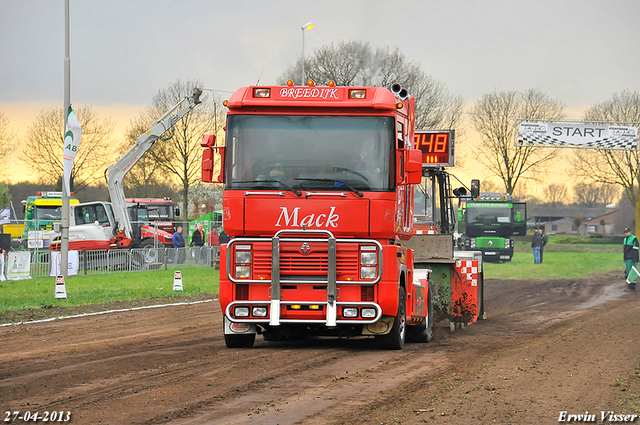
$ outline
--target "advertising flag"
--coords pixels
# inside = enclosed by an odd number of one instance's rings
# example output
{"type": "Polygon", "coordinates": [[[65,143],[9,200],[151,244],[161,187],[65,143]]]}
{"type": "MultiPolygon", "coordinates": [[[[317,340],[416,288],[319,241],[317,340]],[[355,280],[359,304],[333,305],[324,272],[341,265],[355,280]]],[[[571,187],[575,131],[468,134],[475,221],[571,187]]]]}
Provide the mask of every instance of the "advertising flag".
{"type": "Polygon", "coordinates": [[[70,178],[74,162],[79,146],[81,138],[81,127],[78,120],[75,115],[70,105],[68,112],[67,123],[65,133],[63,155],[63,178],[66,185],[67,195],[70,196],[70,178]]]}
{"type": "Polygon", "coordinates": [[[11,207],[7,207],[5,208],[0,210],[0,224],[8,224],[10,223],[12,214],[11,213],[11,207]]]}

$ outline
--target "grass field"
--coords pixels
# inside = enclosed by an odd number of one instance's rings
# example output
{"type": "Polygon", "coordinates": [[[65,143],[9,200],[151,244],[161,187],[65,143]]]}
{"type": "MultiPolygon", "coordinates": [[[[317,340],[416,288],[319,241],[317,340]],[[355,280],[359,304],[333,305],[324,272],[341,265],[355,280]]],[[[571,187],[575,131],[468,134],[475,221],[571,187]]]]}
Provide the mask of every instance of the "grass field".
{"type": "MultiPolygon", "coordinates": [[[[211,268],[186,267],[182,269],[184,291],[173,291],[173,270],[163,270],[144,272],[129,272],[84,276],[70,276],[66,281],[67,299],[55,299],[55,278],[51,277],[17,281],[8,281],[0,282],[0,313],[11,311],[104,304],[118,301],[125,302],[145,299],[198,298],[208,295],[212,296],[218,293],[219,283],[219,272],[211,268]]],[[[623,270],[622,247],[617,245],[565,244],[556,244],[552,237],[544,251],[543,264],[534,265],[530,243],[519,241],[512,261],[503,263],[485,263],[484,268],[485,279],[536,279],[540,280],[587,277],[592,274],[601,274],[623,270]]]]}
{"type": "Polygon", "coordinates": [[[484,273],[485,279],[536,279],[540,280],[587,277],[592,274],[602,274],[614,271],[624,271],[624,265],[621,252],[616,253],[608,252],[573,252],[569,251],[549,252],[545,249],[542,264],[534,264],[532,252],[516,252],[511,262],[499,263],[484,263],[484,273]]]}
{"type": "Polygon", "coordinates": [[[143,272],[129,272],[84,276],[71,276],[66,279],[65,284],[68,299],[54,299],[55,289],[55,277],[0,282],[0,313],[26,309],[77,306],[106,303],[116,301],[128,301],[152,298],[199,297],[205,294],[218,294],[219,272],[211,268],[186,267],[182,269],[183,291],[173,291],[173,284],[174,272],[170,270],[163,270],[143,272]]]}
{"type": "Polygon", "coordinates": [[[530,245],[530,239],[526,241],[519,238],[516,242],[514,256],[511,262],[501,263],[485,263],[485,278],[508,279],[540,279],[538,280],[587,277],[592,274],[600,274],[624,270],[624,266],[622,254],[622,246],[609,244],[587,244],[555,243],[555,236],[550,236],[548,244],[544,247],[543,264],[534,264],[532,249],[530,245]]]}

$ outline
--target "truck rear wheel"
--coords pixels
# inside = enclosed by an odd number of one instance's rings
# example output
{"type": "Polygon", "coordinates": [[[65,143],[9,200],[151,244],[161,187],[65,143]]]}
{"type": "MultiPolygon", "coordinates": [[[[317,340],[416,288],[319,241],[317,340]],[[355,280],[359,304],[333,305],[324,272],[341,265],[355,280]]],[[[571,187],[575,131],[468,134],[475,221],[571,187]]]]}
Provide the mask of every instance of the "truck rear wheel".
{"type": "Polygon", "coordinates": [[[403,349],[405,343],[406,333],[406,319],[405,296],[405,291],[403,287],[400,287],[399,294],[399,302],[397,314],[394,320],[394,323],[391,330],[388,334],[377,337],[381,346],[386,349],[399,350],[403,349]]]}

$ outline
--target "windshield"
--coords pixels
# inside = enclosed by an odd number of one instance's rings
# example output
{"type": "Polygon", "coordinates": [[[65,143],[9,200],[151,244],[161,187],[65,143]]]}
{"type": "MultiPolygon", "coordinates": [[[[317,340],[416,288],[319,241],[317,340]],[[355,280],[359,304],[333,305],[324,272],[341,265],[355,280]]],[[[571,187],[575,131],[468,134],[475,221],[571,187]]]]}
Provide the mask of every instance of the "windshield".
{"type": "Polygon", "coordinates": [[[147,205],[148,216],[149,220],[155,221],[160,220],[173,220],[173,212],[171,206],[161,206],[147,205]]]}
{"type": "Polygon", "coordinates": [[[293,189],[383,191],[393,189],[391,184],[394,167],[395,121],[393,117],[296,116],[230,115],[228,119],[226,144],[227,148],[227,189],[268,189],[289,190],[293,189]]]}
{"type": "Polygon", "coordinates": [[[62,206],[37,206],[36,213],[36,220],[53,220],[60,221],[62,217],[62,206]]]}
{"type": "Polygon", "coordinates": [[[109,225],[113,220],[113,213],[109,204],[90,204],[88,205],[82,205],[74,208],[76,225],[89,224],[97,222],[101,225],[109,225]]]}
{"type": "Polygon", "coordinates": [[[467,205],[466,219],[468,224],[481,224],[485,225],[502,224],[507,224],[511,223],[511,209],[507,207],[475,207],[467,205]]]}
{"type": "Polygon", "coordinates": [[[423,178],[423,180],[421,184],[415,186],[414,191],[414,200],[413,207],[414,223],[422,224],[429,223],[434,223],[433,185],[432,182],[423,178]]]}

